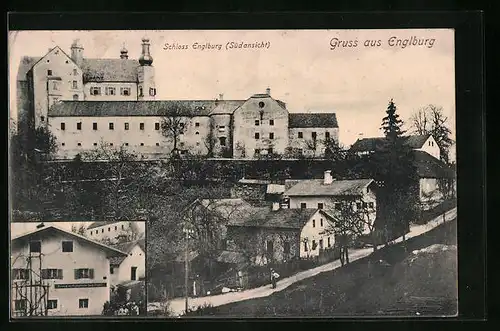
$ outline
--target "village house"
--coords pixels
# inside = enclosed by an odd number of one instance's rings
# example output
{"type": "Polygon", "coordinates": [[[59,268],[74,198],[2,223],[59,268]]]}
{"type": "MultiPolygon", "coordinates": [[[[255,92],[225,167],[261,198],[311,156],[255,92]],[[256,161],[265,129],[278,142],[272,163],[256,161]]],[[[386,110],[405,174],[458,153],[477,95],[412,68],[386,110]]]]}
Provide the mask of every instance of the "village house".
{"type": "Polygon", "coordinates": [[[369,224],[373,224],[376,218],[377,206],[376,192],[377,186],[373,179],[336,180],[331,174],[330,170],[324,172],[324,179],[293,180],[284,182],[286,190],[283,195],[283,200],[290,209],[325,209],[340,210],[345,202],[351,204],[353,211],[361,213],[366,222],[365,232],[369,232],[369,224]]]}
{"type": "Polygon", "coordinates": [[[30,128],[47,127],[57,139],[57,159],[71,159],[99,147],[101,143],[117,147],[121,146],[145,159],[157,159],[166,157],[173,150],[174,140],[181,154],[208,155],[214,157],[252,159],[264,154],[285,154],[289,148],[303,150],[305,154],[320,155],[325,151],[322,142],[326,139],[338,140],[338,125],[335,113],[290,113],[284,102],[273,98],[269,87],[264,94],[255,94],[244,100],[224,100],[222,95],[215,99],[199,100],[158,100],[154,69],[149,40],[145,37],[142,41],[142,51],[137,61],[129,58],[127,49],[122,48],[116,58],[106,59],[85,58],[83,45],[77,40],[71,45],[70,56],[57,46],[41,57],[22,57],[17,76],[17,104],[20,127],[30,128]],[[162,124],[166,118],[176,118],[178,134],[167,136],[163,134],[162,124]]]}
{"type": "Polygon", "coordinates": [[[146,270],[145,271],[146,263],[146,252],[145,239],[121,243],[111,246],[127,254],[126,256],[113,257],[110,261],[110,273],[111,281],[110,283],[112,287],[133,281],[138,281],[144,279],[146,270]]]}
{"type": "Polygon", "coordinates": [[[145,233],[145,221],[99,221],[91,224],[85,231],[85,235],[92,240],[100,241],[105,240],[110,242],[111,244],[119,242],[136,240],[145,233]]]}
{"type": "MultiPolygon", "coordinates": [[[[440,158],[440,150],[438,145],[432,135],[428,134],[424,135],[412,135],[403,137],[405,140],[404,144],[413,150],[422,151],[427,153],[435,158],[439,160],[440,158]]],[[[386,137],[375,137],[369,138],[358,139],[350,148],[351,151],[359,155],[368,155],[373,153],[377,151],[382,147],[386,140],[386,137]]]]}
{"type": "MultiPolygon", "coordinates": [[[[274,203],[272,208],[262,207],[255,208],[243,217],[232,221],[228,226],[228,252],[239,252],[238,257],[242,255],[253,265],[263,265],[273,262],[284,262],[297,258],[307,258],[318,256],[321,250],[333,248],[335,241],[335,236],[333,232],[333,221],[324,211],[316,209],[281,209],[278,203],[274,203]]],[[[229,256],[232,254],[224,253],[229,256]]]]}
{"type": "Polygon", "coordinates": [[[53,226],[45,226],[41,223],[36,229],[11,239],[11,243],[12,297],[12,312],[14,316],[64,316],[101,315],[104,303],[110,300],[110,259],[118,257],[126,257],[127,253],[66,230],[53,226]]]}

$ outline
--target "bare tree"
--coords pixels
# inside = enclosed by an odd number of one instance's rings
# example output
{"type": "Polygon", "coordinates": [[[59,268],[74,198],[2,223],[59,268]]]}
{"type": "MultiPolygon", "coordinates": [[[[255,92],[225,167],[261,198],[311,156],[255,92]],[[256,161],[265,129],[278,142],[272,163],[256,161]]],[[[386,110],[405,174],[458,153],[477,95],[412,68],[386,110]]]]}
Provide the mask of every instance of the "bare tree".
{"type": "Polygon", "coordinates": [[[451,130],[449,127],[448,119],[444,114],[443,107],[430,104],[419,109],[410,117],[411,127],[414,133],[422,135],[427,134],[431,134],[440,148],[441,159],[445,162],[449,162],[449,148],[455,142],[450,138],[451,130]]]}
{"type": "Polygon", "coordinates": [[[74,224],[73,224],[71,228],[71,230],[72,232],[80,235],[85,236],[85,232],[86,228],[83,224],[78,227],[74,224]]]}
{"type": "Polygon", "coordinates": [[[186,132],[188,122],[186,118],[185,111],[185,106],[182,102],[174,101],[169,103],[164,111],[165,115],[163,117],[161,122],[161,126],[162,134],[173,141],[173,152],[177,153],[177,145],[179,141],[179,137],[186,132]]]}
{"type": "Polygon", "coordinates": [[[210,118],[208,135],[204,138],[204,144],[207,149],[207,157],[214,157],[215,155],[215,149],[217,141],[217,139],[215,136],[215,123],[213,118],[210,118]]]}

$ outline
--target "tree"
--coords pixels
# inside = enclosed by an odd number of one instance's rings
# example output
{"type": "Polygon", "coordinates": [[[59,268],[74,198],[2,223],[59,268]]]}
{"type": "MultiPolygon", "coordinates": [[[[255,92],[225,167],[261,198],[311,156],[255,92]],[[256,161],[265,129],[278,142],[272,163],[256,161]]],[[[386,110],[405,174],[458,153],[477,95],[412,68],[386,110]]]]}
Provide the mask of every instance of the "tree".
{"type": "Polygon", "coordinates": [[[215,156],[215,148],[217,141],[216,137],[215,136],[215,123],[213,118],[210,118],[209,130],[208,135],[204,138],[204,142],[205,146],[207,149],[207,158],[211,158],[215,156]]]}
{"type": "Polygon", "coordinates": [[[444,115],[442,107],[430,104],[419,109],[410,117],[411,127],[414,133],[421,135],[429,134],[432,135],[438,145],[440,150],[441,160],[447,163],[449,162],[449,151],[450,147],[454,142],[451,138],[451,130],[448,125],[448,118],[444,115]]]}
{"type": "Polygon", "coordinates": [[[403,238],[409,227],[409,220],[413,217],[412,213],[414,212],[416,203],[415,198],[415,188],[418,183],[417,173],[415,168],[414,155],[411,149],[405,144],[404,131],[400,128],[404,124],[396,112],[397,110],[392,98],[386,111],[387,116],[382,119],[382,128],[385,134],[385,138],[379,150],[374,154],[372,166],[374,164],[373,178],[383,183],[382,187],[379,191],[378,198],[380,202],[381,210],[381,217],[385,222],[385,227],[393,232],[403,233],[403,238]]]}
{"type": "Polygon", "coordinates": [[[74,223],[71,228],[71,231],[74,233],[78,234],[82,236],[85,236],[86,227],[82,223],[78,228],[74,223]]]}
{"type": "Polygon", "coordinates": [[[165,114],[161,122],[161,126],[162,134],[173,141],[173,147],[172,152],[175,154],[178,150],[177,146],[179,141],[180,136],[186,132],[187,128],[187,122],[185,114],[186,107],[182,102],[176,101],[172,101],[174,102],[169,102],[167,106],[164,110],[165,114]]]}

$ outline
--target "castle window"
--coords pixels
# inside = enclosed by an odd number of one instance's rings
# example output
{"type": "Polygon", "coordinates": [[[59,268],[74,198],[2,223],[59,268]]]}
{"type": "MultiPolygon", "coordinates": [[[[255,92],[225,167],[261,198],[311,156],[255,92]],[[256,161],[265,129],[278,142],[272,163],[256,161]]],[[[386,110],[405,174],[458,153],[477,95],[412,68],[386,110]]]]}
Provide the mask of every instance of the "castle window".
{"type": "Polygon", "coordinates": [[[61,124],[61,130],[65,130],[65,124],[63,121],[61,124]]]}
{"type": "Polygon", "coordinates": [[[124,87],[120,89],[121,95],[128,96],[130,95],[130,88],[128,87],[124,87]]]}
{"type": "Polygon", "coordinates": [[[272,154],[273,152],[273,148],[268,148],[268,154],[272,154]]]}
{"type": "Polygon", "coordinates": [[[48,76],[52,76],[52,70],[47,70],[47,74],[48,76]]]}
{"type": "Polygon", "coordinates": [[[140,123],[139,128],[140,126],[140,130],[144,130],[144,123],[140,123]]]}
{"type": "Polygon", "coordinates": [[[272,132],[270,133],[269,134],[269,139],[274,139],[274,133],[272,132]]]}
{"type": "Polygon", "coordinates": [[[58,82],[54,81],[53,84],[53,88],[54,90],[58,90],[58,82]]]}
{"type": "Polygon", "coordinates": [[[330,132],[325,132],[325,137],[326,139],[330,139],[330,132]]]}
{"type": "Polygon", "coordinates": [[[65,143],[60,144],[63,146],[65,146],[65,143]]]}
{"type": "Polygon", "coordinates": [[[90,92],[91,95],[101,95],[101,88],[99,87],[91,87],[90,92]]]}
{"type": "Polygon", "coordinates": [[[73,82],[72,80],[72,87],[73,89],[77,89],[78,87],[78,83],[75,79],[73,82]]]}
{"type": "Polygon", "coordinates": [[[74,94],[73,96],[73,100],[76,101],[80,98],[79,97],[78,94],[74,94]]]}
{"type": "Polygon", "coordinates": [[[219,137],[219,142],[221,146],[226,146],[226,137],[219,137]]]}
{"type": "Polygon", "coordinates": [[[303,138],[303,132],[298,132],[298,138],[303,138]]]}
{"type": "Polygon", "coordinates": [[[225,132],[225,126],[219,126],[219,132],[225,132]]]}
{"type": "Polygon", "coordinates": [[[301,209],[306,209],[306,205],[307,207],[306,203],[301,203],[300,206],[301,209]]]}
{"type": "Polygon", "coordinates": [[[260,108],[264,108],[265,105],[264,102],[260,101],[262,102],[259,102],[259,106],[260,108]]]}
{"type": "Polygon", "coordinates": [[[110,122],[109,125],[109,130],[114,130],[114,123],[110,122]]]}
{"type": "Polygon", "coordinates": [[[128,146],[130,144],[126,143],[125,142],[125,146],[128,146]]]}
{"type": "Polygon", "coordinates": [[[125,130],[129,130],[129,123],[124,123],[124,128],[125,130]]]}
{"type": "Polygon", "coordinates": [[[199,127],[200,125],[199,121],[198,123],[197,121],[195,124],[195,127],[199,127]]]}
{"type": "Polygon", "coordinates": [[[140,146],[144,146],[144,143],[140,143],[140,146]]]}
{"type": "Polygon", "coordinates": [[[77,124],[77,130],[82,130],[82,124],[83,123],[79,122],[77,124]]]}
{"type": "Polygon", "coordinates": [[[106,87],[105,91],[106,95],[116,95],[116,88],[114,87],[106,87]]]}
{"type": "Polygon", "coordinates": [[[254,135],[255,139],[259,139],[260,137],[260,133],[258,132],[257,131],[254,135]]]}
{"type": "Polygon", "coordinates": [[[316,132],[312,132],[312,134],[311,135],[313,140],[316,140],[317,136],[316,132]]]}
{"type": "Polygon", "coordinates": [[[316,223],[315,222],[314,218],[312,221],[312,227],[314,228],[316,223]]]}
{"type": "Polygon", "coordinates": [[[155,130],[160,130],[160,123],[155,123],[155,130]]]}
{"type": "Polygon", "coordinates": [[[142,97],[143,95],[143,89],[141,85],[139,88],[139,96],[142,97]]]}
{"type": "Polygon", "coordinates": [[[113,143],[110,143],[110,146],[113,146],[113,143]]]}
{"type": "Polygon", "coordinates": [[[196,142],[196,146],[200,146],[200,142],[196,142]]]}
{"type": "Polygon", "coordinates": [[[93,143],[94,146],[97,146],[97,143],[93,143]]]}
{"type": "Polygon", "coordinates": [[[199,132],[197,131],[196,130],[195,135],[199,135],[199,132]]]}
{"type": "Polygon", "coordinates": [[[78,146],[81,146],[81,143],[77,143],[78,146]]]}
{"type": "Polygon", "coordinates": [[[156,146],[159,146],[161,144],[157,143],[156,142],[156,146]]]}
{"type": "Polygon", "coordinates": [[[255,155],[260,155],[260,148],[259,150],[258,148],[254,150],[255,155]]]}
{"type": "Polygon", "coordinates": [[[41,122],[44,122],[45,121],[45,117],[43,116],[41,116],[41,122]]]}
{"type": "Polygon", "coordinates": [[[156,94],[156,88],[150,88],[149,91],[150,96],[155,96],[156,94]]]}
{"type": "Polygon", "coordinates": [[[274,125],[274,120],[271,119],[269,122],[269,125],[272,126],[274,125]]]}
{"type": "Polygon", "coordinates": [[[77,69],[73,69],[73,75],[76,75],[74,76],[78,75],[78,73],[77,69]]]}
{"type": "Polygon", "coordinates": [[[255,126],[259,126],[260,121],[259,120],[255,120],[255,126]]]}
{"type": "Polygon", "coordinates": [[[93,124],[93,130],[97,130],[97,124],[95,121],[93,124]]]}

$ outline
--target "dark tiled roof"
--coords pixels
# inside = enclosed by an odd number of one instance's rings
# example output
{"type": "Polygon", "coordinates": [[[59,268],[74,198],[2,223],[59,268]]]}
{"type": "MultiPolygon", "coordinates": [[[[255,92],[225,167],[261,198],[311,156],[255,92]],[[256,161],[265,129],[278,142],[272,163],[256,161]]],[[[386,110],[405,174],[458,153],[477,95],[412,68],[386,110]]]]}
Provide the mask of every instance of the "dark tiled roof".
{"type": "Polygon", "coordinates": [[[285,182],[285,191],[289,190],[292,187],[296,184],[300,182],[305,179],[286,179],[285,182]]]}
{"type": "Polygon", "coordinates": [[[92,59],[84,58],[81,67],[83,71],[83,82],[138,82],[137,69],[140,65],[137,60],[127,59],[92,59]]]}
{"type": "MultiPolygon", "coordinates": [[[[351,151],[357,152],[374,151],[381,149],[383,145],[386,141],[386,137],[374,137],[368,138],[358,139],[351,147],[351,151]]],[[[422,147],[429,137],[431,135],[413,135],[406,137],[405,145],[414,149],[417,149],[422,147]]]]}
{"type": "Polygon", "coordinates": [[[234,264],[243,263],[247,260],[241,252],[229,251],[222,251],[218,257],[217,258],[218,262],[234,264]]]}
{"type": "MultiPolygon", "coordinates": [[[[105,81],[110,82],[138,82],[137,69],[140,63],[136,60],[126,59],[88,59],[84,58],[81,68],[83,71],[83,78],[84,82],[101,82],[105,81]]],[[[34,57],[24,56],[21,60],[18,71],[17,81],[26,81],[26,75],[37,62],[43,58],[41,57],[34,57]]]]}
{"type": "Polygon", "coordinates": [[[233,114],[236,109],[242,105],[245,101],[246,100],[220,100],[215,103],[217,104],[215,108],[211,111],[210,115],[218,115],[229,114],[233,114]]]}
{"type": "Polygon", "coordinates": [[[339,180],[335,180],[330,184],[324,184],[322,179],[311,179],[309,180],[304,180],[297,183],[284,193],[285,196],[346,196],[359,195],[363,194],[363,189],[364,189],[373,182],[373,179],[339,180]]]}
{"type": "Polygon", "coordinates": [[[211,110],[215,105],[213,100],[184,100],[180,101],[62,101],[52,106],[47,115],[54,117],[63,116],[90,116],[101,117],[130,116],[164,116],[168,114],[167,112],[175,112],[180,116],[192,117],[197,116],[208,116],[211,110]]]}
{"type": "Polygon", "coordinates": [[[414,150],[416,151],[413,151],[415,158],[414,160],[416,168],[417,173],[420,178],[455,178],[456,175],[454,170],[442,161],[423,151],[414,150]]]}
{"type": "Polygon", "coordinates": [[[289,113],[289,128],[338,128],[338,124],[337,119],[335,113],[289,113]]]}
{"type": "Polygon", "coordinates": [[[27,79],[26,75],[31,69],[35,63],[39,61],[42,57],[35,57],[23,56],[21,59],[18,70],[17,79],[19,81],[26,81],[27,79]]]}
{"type": "Polygon", "coordinates": [[[230,223],[229,226],[242,227],[252,227],[275,228],[302,229],[306,223],[313,215],[318,210],[312,209],[282,209],[275,211],[272,210],[268,207],[264,207],[260,208],[255,208],[249,212],[243,217],[230,223]]]}

